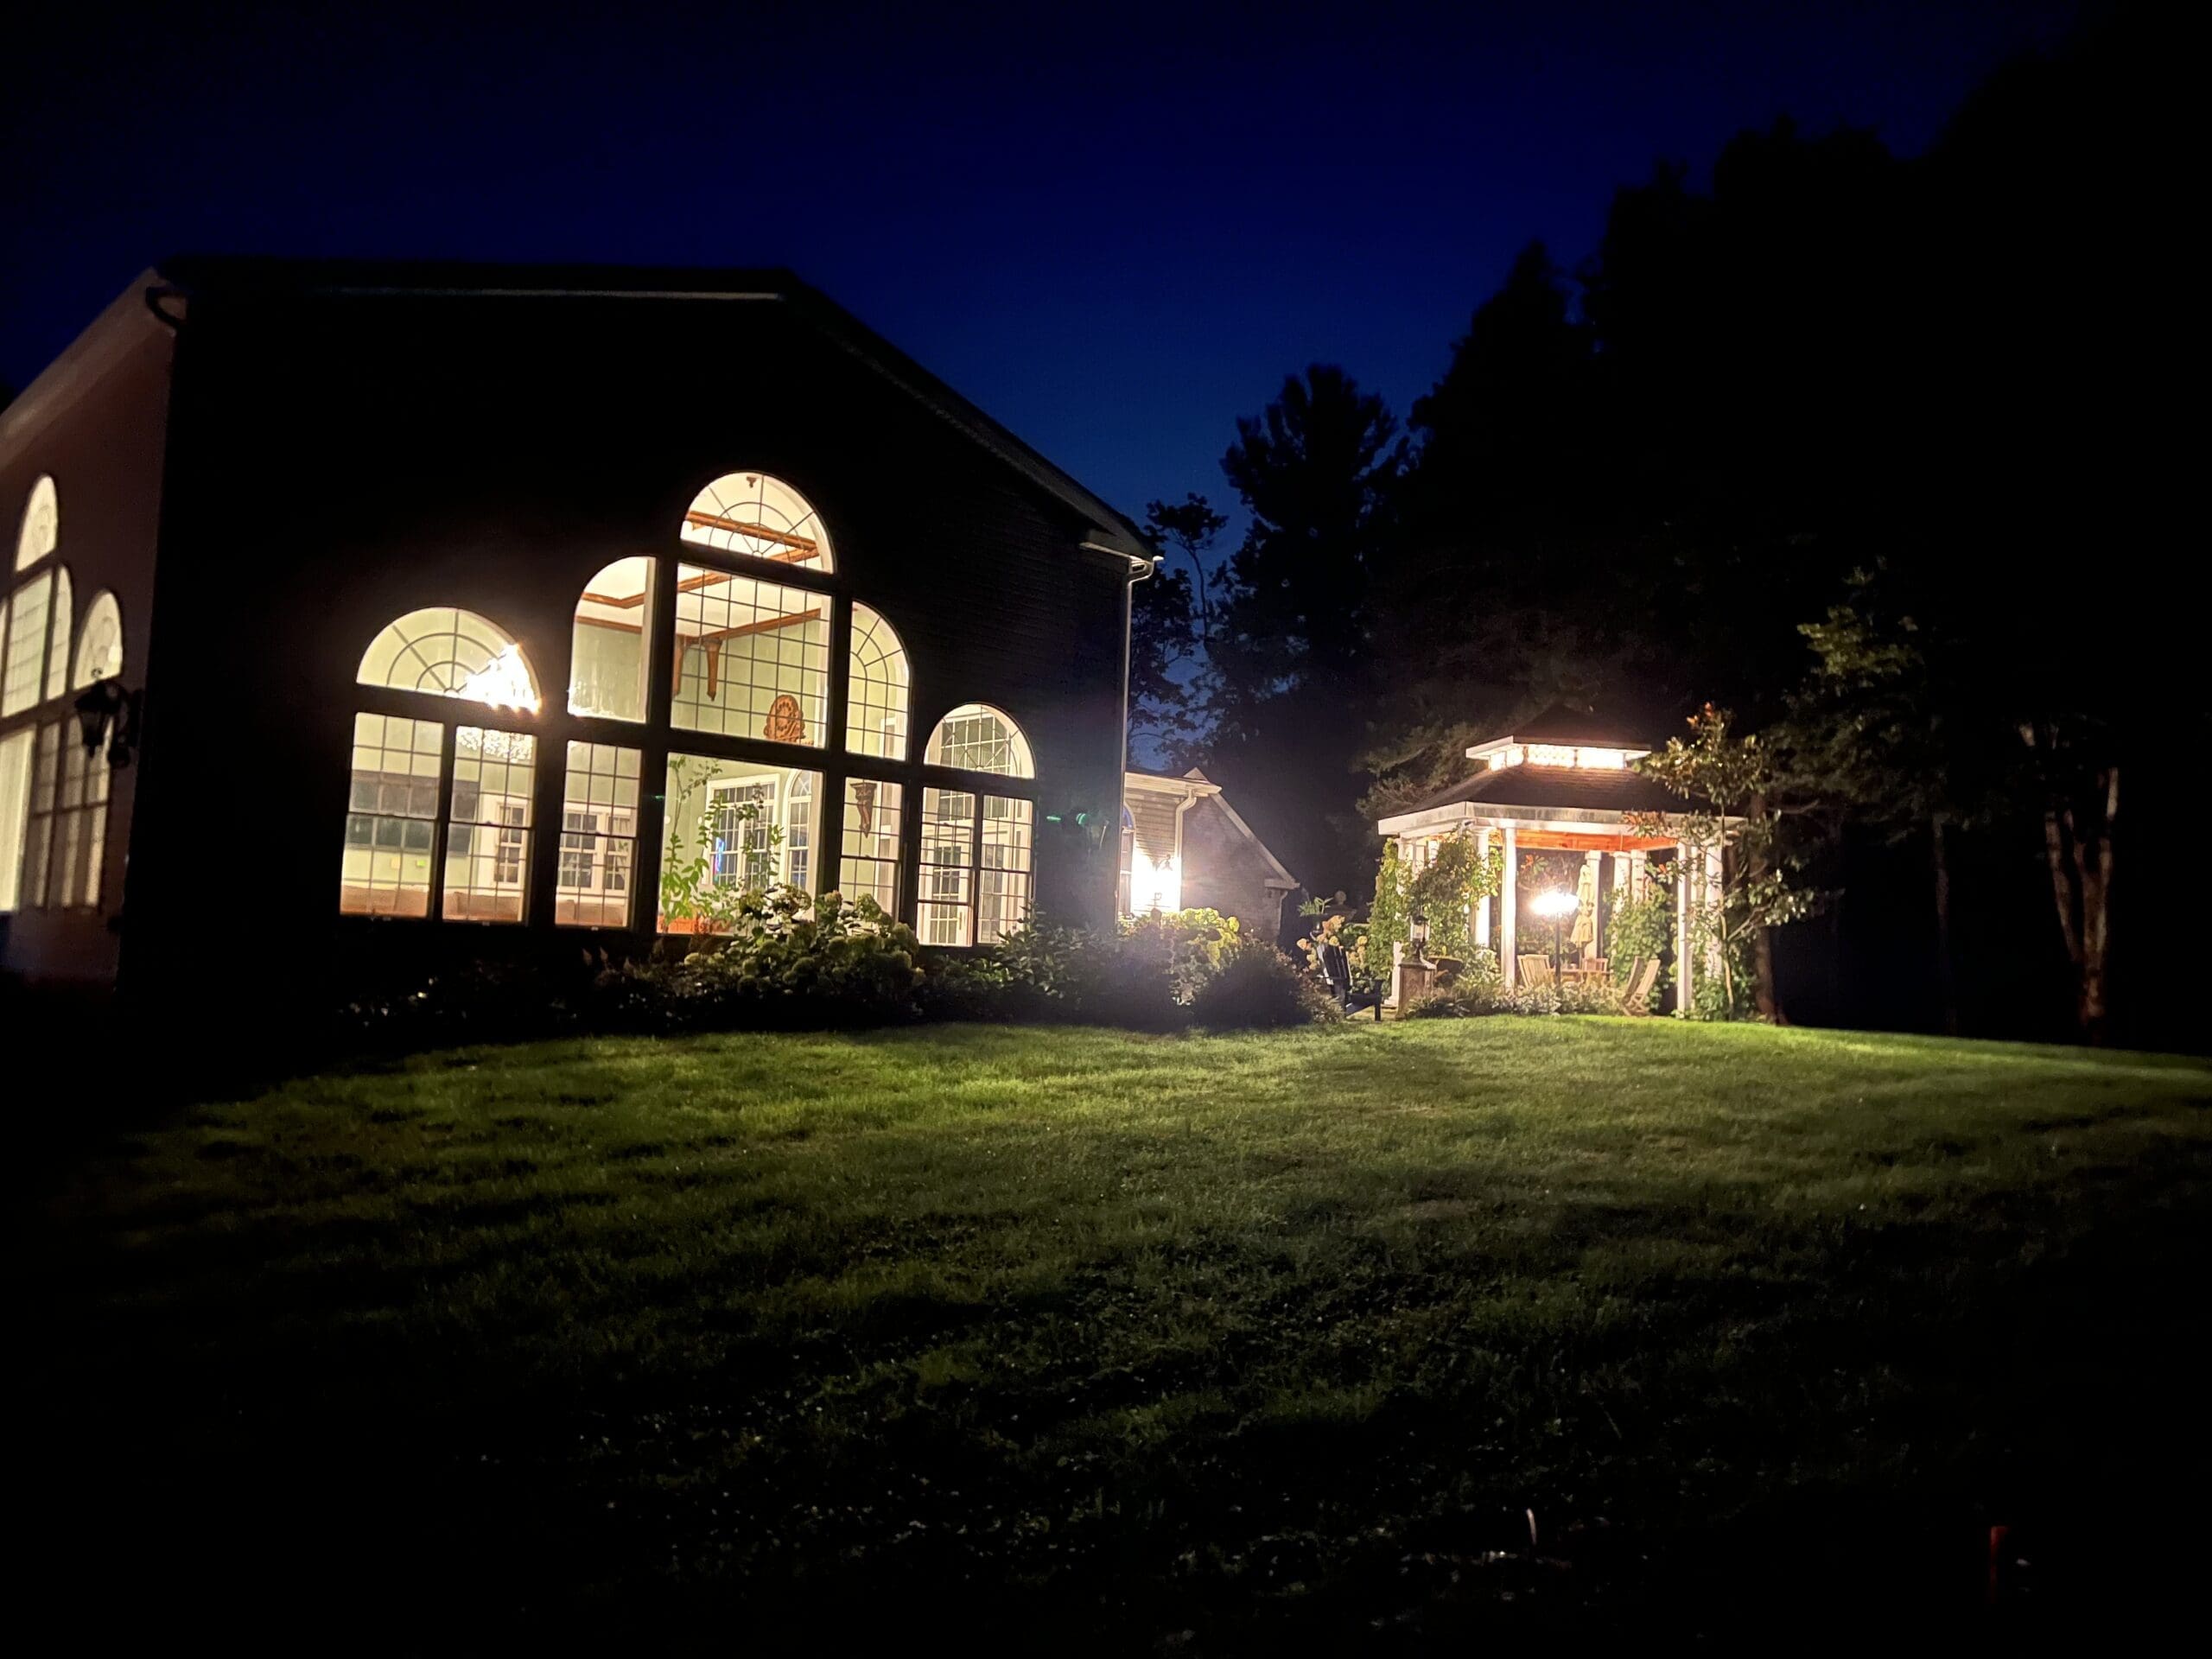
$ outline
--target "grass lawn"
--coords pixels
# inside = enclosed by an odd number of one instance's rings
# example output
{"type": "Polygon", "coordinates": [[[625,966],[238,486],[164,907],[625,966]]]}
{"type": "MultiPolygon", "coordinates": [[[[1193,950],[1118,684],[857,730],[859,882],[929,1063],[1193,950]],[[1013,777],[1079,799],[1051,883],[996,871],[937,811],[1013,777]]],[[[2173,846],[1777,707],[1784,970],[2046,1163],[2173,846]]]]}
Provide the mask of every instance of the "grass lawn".
{"type": "Polygon", "coordinates": [[[1470,1633],[1703,1630],[1980,1618],[1989,1525],[2015,1528],[2005,1606],[2134,1608],[2156,1592],[2167,1504],[2202,1483],[2202,1382],[2182,1358],[2205,1337],[2212,1071],[2187,1060],[1800,1031],[1502,1018],[1223,1038],[949,1027],[877,1034],[582,1041],[453,1052],[305,1081],[106,1141],[20,1215],[10,1277],[28,1583],[186,1630],[312,1619],[318,1641],[373,1623],[437,1646],[461,1605],[497,1627],[734,1642],[880,1621],[1141,1652],[1332,1644],[1457,1651],[1470,1633]]]}

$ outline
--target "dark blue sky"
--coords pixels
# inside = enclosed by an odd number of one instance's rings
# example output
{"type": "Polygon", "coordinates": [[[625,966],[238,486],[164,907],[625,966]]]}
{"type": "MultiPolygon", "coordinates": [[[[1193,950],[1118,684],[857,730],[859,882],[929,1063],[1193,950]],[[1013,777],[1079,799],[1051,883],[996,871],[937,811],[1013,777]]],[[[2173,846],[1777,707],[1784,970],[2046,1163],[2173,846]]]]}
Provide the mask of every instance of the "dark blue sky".
{"type": "Polygon", "coordinates": [[[15,36],[0,122],[0,377],[20,387],[142,267],[179,250],[792,266],[1128,512],[1191,488],[1224,496],[1217,463],[1238,414],[1256,411],[1291,369],[1338,361],[1403,410],[1443,368],[1449,343],[1532,235],[1572,262],[1593,245],[1611,189],[1670,156],[1703,170],[1731,133],[1789,111],[1808,126],[1872,124],[1899,150],[1923,148],[1967,90],[2006,55],[2059,39],[2077,8],[2063,3],[1438,6],[729,8],[383,8],[345,20],[173,5],[136,12],[63,1],[15,36]]]}

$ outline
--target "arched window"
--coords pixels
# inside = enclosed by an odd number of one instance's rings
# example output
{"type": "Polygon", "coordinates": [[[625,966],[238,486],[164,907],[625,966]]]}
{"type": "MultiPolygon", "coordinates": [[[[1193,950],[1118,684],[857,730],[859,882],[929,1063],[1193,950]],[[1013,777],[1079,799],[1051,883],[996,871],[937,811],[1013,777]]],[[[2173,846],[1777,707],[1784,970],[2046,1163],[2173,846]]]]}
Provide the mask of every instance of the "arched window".
{"type": "Polygon", "coordinates": [[[607,565],[586,585],[575,610],[568,704],[572,714],[640,722],[646,718],[646,679],[652,615],[651,589],[653,560],[633,556],[607,565]]]}
{"type": "Polygon", "coordinates": [[[1029,746],[1017,725],[1003,713],[986,704],[969,703],[952,709],[937,726],[927,746],[926,760],[933,765],[1023,779],[1035,776],[1029,746]]]}
{"type": "Polygon", "coordinates": [[[834,552],[818,515],[806,499],[782,481],[760,473],[733,473],[714,480],[696,495],[685,514],[681,537],[692,544],[790,565],[795,569],[828,575],[835,570],[834,552]]]}
{"type": "Polygon", "coordinates": [[[54,587],[54,571],[45,570],[17,585],[8,601],[4,620],[4,670],[0,671],[0,715],[11,715],[36,705],[42,699],[54,587]]]}
{"type": "Polygon", "coordinates": [[[88,605],[78,640],[71,682],[72,689],[82,690],[101,680],[120,676],[124,662],[124,632],[118,601],[111,592],[100,591],[88,605]]]}
{"type": "Polygon", "coordinates": [[[67,690],[70,664],[69,658],[73,622],[73,587],[67,567],[57,567],[52,608],[51,642],[48,656],[45,690],[46,699],[59,697],[67,690]]]}
{"type": "MultiPolygon", "coordinates": [[[[535,824],[537,739],[533,734],[401,715],[361,713],[355,715],[339,908],[344,914],[423,918],[435,912],[448,921],[517,923],[525,920],[535,824]]],[[[536,681],[518,643],[490,620],[454,607],[410,612],[378,632],[363,656],[357,677],[360,683],[532,714],[540,708],[536,681]]]]}
{"type": "Polygon", "coordinates": [[[16,571],[22,571],[54,551],[58,544],[58,495],[51,476],[41,476],[31,489],[21,524],[14,565],[16,571]]]}
{"type": "Polygon", "coordinates": [[[385,627],[374,639],[362,658],[356,678],[359,683],[464,699],[495,707],[535,713],[540,706],[535,679],[517,643],[496,624],[474,612],[451,607],[433,607],[410,613],[385,627]]]}
{"type": "Polygon", "coordinates": [[[906,653],[895,631],[880,613],[865,604],[853,605],[849,664],[846,747],[849,753],[897,760],[906,760],[908,712],[908,672],[906,653]]]}

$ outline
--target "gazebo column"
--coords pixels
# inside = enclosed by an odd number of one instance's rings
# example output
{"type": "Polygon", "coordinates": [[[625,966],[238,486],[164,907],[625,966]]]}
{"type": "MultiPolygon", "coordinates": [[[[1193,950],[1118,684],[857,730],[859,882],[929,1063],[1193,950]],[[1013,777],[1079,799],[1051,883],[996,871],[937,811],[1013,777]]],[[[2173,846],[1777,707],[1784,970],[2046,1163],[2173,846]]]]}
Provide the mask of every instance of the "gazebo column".
{"type": "MultiPolygon", "coordinates": [[[[1723,866],[1724,849],[1717,840],[1706,852],[1700,894],[1701,908],[1717,910],[1722,902],[1725,893],[1723,866]]],[[[1721,959],[1720,928],[1717,925],[1711,930],[1703,969],[1717,979],[1725,979],[1721,959]]]]}
{"type": "MultiPolygon", "coordinates": [[[[1492,896],[1486,894],[1477,901],[1472,923],[1474,944],[1478,948],[1489,948],[1491,938],[1491,912],[1495,900],[1492,896]]],[[[1478,827],[1475,834],[1478,858],[1486,868],[1490,850],[1491,832],[1487,825],[1478,827]]]]}
{"type": "Polygon", "coordinates": [[[1694,1005],[1693,955],[1691,945],[1692,887],[1696,876],[1686,849],[1677,843],[1674,872],[1676,912],[1675,965],[1676,979],[1676,1015],[1686,1019],[1694,1005]]]}
{"type": "Polygon", "coordinates": [[[1605,953],[1605,918],[1606,893],[1604,879],[1604,852],[1590,851],[1585,855],[1592,904],[1591,938],[1586,955],[1602,958],[1605,953]]]}
{"type": "Polygon", "coordinates": [[[1499,954],[1502,983],[1507,990],[1517,987],[1516,930],[1517,925],[1517,841],[1515,825],[1509,823],[1503,827],[1503,870],[1500,906],[1499,954]]]}

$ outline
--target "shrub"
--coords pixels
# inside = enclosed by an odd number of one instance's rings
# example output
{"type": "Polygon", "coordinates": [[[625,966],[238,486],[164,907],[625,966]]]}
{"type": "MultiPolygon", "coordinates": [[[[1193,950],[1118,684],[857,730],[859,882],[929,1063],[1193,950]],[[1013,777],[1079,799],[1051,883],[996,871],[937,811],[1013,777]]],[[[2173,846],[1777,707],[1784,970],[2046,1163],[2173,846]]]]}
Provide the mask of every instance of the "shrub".
{"type": "Polygon", "coordinates": [[[921,976],[915,991],[919,1018],[932,1021],[1008,1022],[1017,1017],[1017,1002],[1024,1001],[1004,963],[992,951],[925,951],[920,963],[921,976]]]}
{"type": "Polygon", "coordinates": [[[918,1015],[918,947],[910,929],[892,919],[869,898],[849,903],[836,893],[817,896],[780,886],[762,893],[747,893],[728,909],[727,933],[702,937],[681,959],[626,963],[601,976],[597,1023],[647,1029],[742,1029],[868,1026],[904,1021],[918,1015]]]}
{"type": "Polygon", "coordinates": [[[1197,1024],[1214,1029],[1276,1028],[1327,1022],[1341,1018],[1341,1013],[1317,981],[1271,945],[1255,943],[1241,945],[1224,957],[1218,971],[1198,989],[1190,1004],[1190,1015],[1197,1024]]]}
{"type": "Polygon", "coordinates": [[[1409,1019],[1464,1018],[1503,1014],[1548,1015],[1561,1013],[1561,998],[1556,988],[1523,988],[1508,992],[1494,980],[1473,980],[1436,990],[1408,1005],[1402,1016],[1409,1019]]]}

